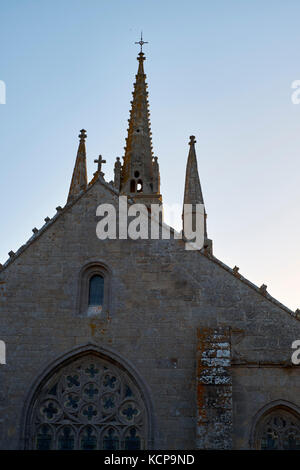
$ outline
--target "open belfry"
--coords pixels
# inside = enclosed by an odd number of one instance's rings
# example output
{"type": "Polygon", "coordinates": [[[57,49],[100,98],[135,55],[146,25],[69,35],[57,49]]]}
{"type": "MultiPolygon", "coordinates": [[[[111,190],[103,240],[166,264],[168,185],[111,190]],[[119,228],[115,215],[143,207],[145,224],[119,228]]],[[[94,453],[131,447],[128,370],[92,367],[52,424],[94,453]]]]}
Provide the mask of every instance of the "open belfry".
{"type": "MultiPolygon", "coordinates": [[[[266,285],[258,287],[244,277],[237,266],[229,267],[214,256],[212,241],[208,238],[205,215],[203,248],[196,250],[185,250],[185,240],[174,237],[154,239],[99,239],[96,234],[97,208],[101,205],[112,205],[118,211],[120,196],[127,196],[128,208],[137,203],[146,205],[149,218],[151,204],[163,205],[158,158],[153,152],[143,47],[145,42],[141,39],[124,155],[114,162],[114,181],[105,181],[104,166],[109,164],[102,155],[95,159],[96,169],[90,182],[87,176],[87,130],[81,129],[79,136],[79,145],[67,200],[40,228],[34,228],[32,236],[16,252],[10,251],[8,260],[0,268],[0,338],[5,342],[7,361],[0,368],[0,449],[128,450],[147,449],[300,449],[300,423],[299,370],[291,360],[293,340],[300,338],[300,311],[293,312],[269,295],[266,285]]],[[[185,185],[183,204],[204,205],[195,148],[196,138],[191,135],[187,149],[186,179],[173,184],[185,185]]]]}

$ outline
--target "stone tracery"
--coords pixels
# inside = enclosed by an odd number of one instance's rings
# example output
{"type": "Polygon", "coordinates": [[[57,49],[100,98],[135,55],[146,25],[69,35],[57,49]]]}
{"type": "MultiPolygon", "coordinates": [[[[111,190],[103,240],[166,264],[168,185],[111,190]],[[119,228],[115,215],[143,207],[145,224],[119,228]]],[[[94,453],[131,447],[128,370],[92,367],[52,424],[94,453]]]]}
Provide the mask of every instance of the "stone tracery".
{"type": "Polygon", "coordinates": [[[145,448],[146,436],[146,412],[140,391],[134,382],[125,371],[113,364],[97,356],[89,354],[54,372],[42,388],[32,410],[31,423],[31,447],[37,449],[105,449],[109,450],[126,449],[138,449],[145,448]]]}
{"type": "Polygon", "coordinates": [[[258,424],[256,434],[256,448],[264,450],[300,450],[300,418],[295,414],[283,408],[275,408],[263,417],[258,424]]]}

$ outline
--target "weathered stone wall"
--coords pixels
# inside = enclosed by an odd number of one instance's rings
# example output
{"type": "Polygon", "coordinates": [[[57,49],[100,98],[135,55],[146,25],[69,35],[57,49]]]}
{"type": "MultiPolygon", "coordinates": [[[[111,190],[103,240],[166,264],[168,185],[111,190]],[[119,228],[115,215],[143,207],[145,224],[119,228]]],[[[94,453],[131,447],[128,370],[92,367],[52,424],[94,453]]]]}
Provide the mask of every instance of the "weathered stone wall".
{"type": "MultiPolygon", "coordinates": [[[[270,400],[284,399],[300,406],[298,366],[285,367],[290,361],[292,340],[300,338],[300,324],[297,319],[238,278],[215,261],[197,252],[185,251],[183,241],[153,240],[98,240],[96,236],[96,206],[102,202],[117,202],[117,196],[97,182],[78,202],[64,212],[13,261],[0,274],[0,337],[7,343],[7,365],[0,367],[0,423],[1,428],[0,447],[6,449],[19,448],[25,400],[35,380],[52,361],[80,345],[91,343],[114,350],[132,364],[149,388],[153,403],[155,430],[155,447],[161,449],[187,449],[196,447],[197,417],[197,371],[196,358],[198,345],[197,332],[207,328],[232,328],[233,434],[233,447],[248,448],[253,417],[258,410],[270,400]],[[77,302],[80,271],[85,264],[97,261],[105,263],[111,271],[110,300],[108,312],[98,317],[87,317],[78,313],[77,302]],[[273,364],[272,369],[260,366],[267,362],[273,364]]],[[[227,448],[231,441],[228,433],[227,448]]]]}
{"type": "Polygon", "coordinates": [[[198,330],[197,367],[197,428],[196,447],[199,449],[232,449],[232,379],[230,369],[231,361],[230,328],[204,328],[198,330]]]}

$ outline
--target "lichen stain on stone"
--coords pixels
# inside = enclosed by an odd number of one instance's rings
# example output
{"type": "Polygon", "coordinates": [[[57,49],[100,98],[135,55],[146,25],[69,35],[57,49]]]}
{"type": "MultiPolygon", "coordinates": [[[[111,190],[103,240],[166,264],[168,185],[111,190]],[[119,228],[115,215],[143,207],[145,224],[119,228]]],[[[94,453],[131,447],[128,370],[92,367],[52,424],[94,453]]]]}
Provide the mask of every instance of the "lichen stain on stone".
{"type": "Polygon", "coordinates": [[[97,333],[103,335],[107,332],[107,325],[110,321],[110,319],[108,320],[109,319],[104,320],[94,319],[93,321],[89,323],[89,325],[91,329],[91,335],[96,337],[97,333]]]}
{"type": "Polygon", "coordinates": [[[94,323],[90,323],[90,325],[89,325],[91,329],[91,335],[93,336],[95,335],[96,325],[94,323]]]}
{"type": "Polygon", "coordinates": [[[197,445],[201,448],[229,448],[231,444],[230,438],[232,418],[232,393],[231,376],[229,371],[230,365],[230,348],[229,331],[221,329],[202,328],[197,330],[197,439],[197,445]],[[213,442],[207,437],[211,434],[215,435],[213,442]]]}
{"type": "Polygon", "coordinates": [[[197,363],[197,398],[198,420],[198,425],[200,425],[206,421],[207,419],[205,407],[204,390],[204,386],[202,382],[201,384],[200,378],[203,374],[204,368],[202,361],[203,354],[205,351],[206,342],[205,340],[207,333],[208,333],[206,329],[202,329],[201,332],[198,328],[197,333],[197,354],[198,358],[197,363]]]}

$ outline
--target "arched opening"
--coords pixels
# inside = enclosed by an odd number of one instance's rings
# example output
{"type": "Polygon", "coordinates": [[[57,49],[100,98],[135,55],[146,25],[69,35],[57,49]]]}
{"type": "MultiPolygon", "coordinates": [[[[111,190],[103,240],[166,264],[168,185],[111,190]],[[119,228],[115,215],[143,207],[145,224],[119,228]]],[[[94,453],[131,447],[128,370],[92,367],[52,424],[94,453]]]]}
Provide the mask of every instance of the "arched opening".
{"type": "Polygon", "coordinates": [[[136,184],[135,180],[131,180],[130,185],[130,192],[135,193],[136,191],[136,184]]]}
{"type": "Polygon", "coordinates": [[[94,351],[88,350],[82,354],[78,354],[59,364],[46,375],[34,392],[26,413],[25,432],[25,448],[29,449],[46,450],[58,449],[63,450],[91,450],[95,449],[112,450],[123,450],[145,449],[152,445],[151,432],[149,402],[140,386],[139,381],[114,358],[94,351]]]}
{"type": "Polygon", "coordinates": [[[263,450],[300,450],[300,415],[294,410],[286,406],[279,406],[273,407],[264,412],[257,422],[255,427],[254,446],[256,449],[263,450]]]}
{"type": "Polygon", "coordinates": [[[107,266],[99,262],[91,262],[84,266],[81,270],[79,274],[78,292],[77,303],[78,312],[80,315],[91,316],[100,315],[104,312],[108,312],[110,307],[110,284],[111,272],[107,266]]]}

